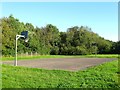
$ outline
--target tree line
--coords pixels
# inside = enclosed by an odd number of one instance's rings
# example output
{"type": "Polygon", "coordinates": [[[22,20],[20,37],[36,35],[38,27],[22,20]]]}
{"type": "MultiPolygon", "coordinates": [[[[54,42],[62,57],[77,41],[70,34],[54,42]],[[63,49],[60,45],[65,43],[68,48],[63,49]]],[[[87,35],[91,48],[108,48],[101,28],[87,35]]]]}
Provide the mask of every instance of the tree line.
{"type": "Polygon", "coordinates": [[[14,56],[15,54],[15,38],[16,34],[21,34],[22,31],[28,30],[29,34],[29,40],[26,44],[22,38],[18,40],[18,54],[27,52],[29,53],[33,52],[34,53],[36,52],[41,55],[81,55],[92,54],[96,53],[103,54],[116,54],[120,53],[120,40],[119,42],[115,42],[108,40],[105,39],[92,31],[91,28],[90,28],[86,26],[79,26],[81,27],[75,26],[68,28],[66,32],[60,32],[58,28],[55,26],[51,24],[48,24],[44,27],[35,27],[30,23],[25,23],[21,22],[17,19],[11,15],[8,17],[4,17],[0,19],[1,22],[0,25],[2,28],[2,55],[9,55],[14,56]]]}

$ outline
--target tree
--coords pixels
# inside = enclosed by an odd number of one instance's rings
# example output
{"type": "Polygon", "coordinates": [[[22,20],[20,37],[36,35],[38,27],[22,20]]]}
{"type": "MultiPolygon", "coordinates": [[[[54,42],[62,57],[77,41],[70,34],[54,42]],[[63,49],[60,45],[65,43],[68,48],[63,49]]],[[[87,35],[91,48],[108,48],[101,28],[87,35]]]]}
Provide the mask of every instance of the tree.
{"type": "Polygon", "coordinates": [[[99,53],[120,53],[120,41],[118,42],[113,42],[105,39],[101,37],[97,34],[92,31],[90,27],[85,26],[77,27],[79,26],[74,26],[67,29],[67,32],[59,32],[58,28],[55,26],[51,24],[48,24],[44,27],[38,28],[40,27],[35,27],[30,23],[25,23],[21,22],[17,19],[13,17],[13,15],[8,16],[10,17],[5,17],[0,19],[1,23],[0,22],[0,26],[2,26],[2,54],[5,55],[14,55],[15,53],[15,38],[16,34],[21,34],[22,31],[27,30],[28,30],[29,34],[29,39],[28,43],[25,43],[24,40],[20,39],[18,41],[18,53],[32,52],[36,52],[40,54],[44,54],[61,55],[75,55],[92,54],[96,52],[96,51],[99,53]],[[91,45],[96,42],[96,46],[91,45]]]}

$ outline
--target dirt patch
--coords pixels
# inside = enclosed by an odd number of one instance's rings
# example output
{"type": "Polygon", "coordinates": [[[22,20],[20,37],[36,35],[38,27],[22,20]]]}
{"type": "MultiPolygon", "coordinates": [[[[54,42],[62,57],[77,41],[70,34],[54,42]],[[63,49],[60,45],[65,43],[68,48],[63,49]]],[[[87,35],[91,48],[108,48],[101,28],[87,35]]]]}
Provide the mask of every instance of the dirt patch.
{"type": "MultiPolygon", "coordinates": [[[[64,70],[75,71],[87,68],[88,67],[89,67],[101,64],[105,62],[111,61],[114,60],[118,60],[115,58],[57,58],[57,59],[55,58],[53,59],[44,59],[28,60],[21,60],[19,61],[18,59],[18,66],[30,67],[35,68],[41,68],[53,70],[53,69],[56,70],[64,70]]],[[[5,64],[9,64],[14,65],[14,61],[4,61],[1,63],[5,64]]]]}

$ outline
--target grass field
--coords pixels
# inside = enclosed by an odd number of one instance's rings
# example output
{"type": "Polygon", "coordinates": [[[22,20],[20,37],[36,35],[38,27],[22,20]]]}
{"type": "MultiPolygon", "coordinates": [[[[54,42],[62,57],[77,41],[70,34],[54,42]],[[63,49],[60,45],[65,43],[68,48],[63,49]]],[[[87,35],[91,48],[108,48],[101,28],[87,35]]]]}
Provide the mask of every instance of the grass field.
{"type": "MultiPolygon", "coordinates": [[[[29,60],[33,59],[34,61],[34,59],[47,58],[72,58],[70,57],[79,58],[89,57],[87,58],[91,57],[90,58],[94,57],[101,58],[118,58],[118,55],[116,54],[105,54],[107,55],[103,54],[99,54],[97,55],[78,55],[74,56],[74,55],[69,56],[65,55],[41,55],[27,56],[18,56],[18,60],[29,60]]],[[[2,56],[2,60],[6,61],[7,60],[13,60],[16,58],[11,56],[12,57],[8,57],[2,56]]]]}
{"type": "Polygon", "coordinates": [[[120,88],[120,85],[118,85],[118,60],[114,60],[116,61],[108,62],[107,62],[98,66],[92,67],[85,70],[76,72],[72,72],[60,70],[49,70],[33,68],[17,67],[6,65],[2,65],[2,88],[120,88]]]}

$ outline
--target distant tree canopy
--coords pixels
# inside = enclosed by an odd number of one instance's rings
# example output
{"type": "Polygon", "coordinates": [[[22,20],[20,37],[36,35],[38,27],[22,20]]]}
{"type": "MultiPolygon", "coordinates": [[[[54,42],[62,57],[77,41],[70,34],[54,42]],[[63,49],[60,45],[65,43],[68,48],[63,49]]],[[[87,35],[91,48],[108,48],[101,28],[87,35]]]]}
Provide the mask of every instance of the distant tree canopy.
{"type": "Polygon", "coordinates": [[[75,26],[67,29],[67,32],[59,32],[58,28],[55,26],[51,24],[46,25],[45,27],[40,27],[42,28],[37,27],[35,28],[31,23],[27,23],[25,24],[17,19],[15,19],[11,14],[9,17],[5,17],[0,19],[2,28],[2,54],[5,55],[12,55],[12,57],[15,53],[15,36],[16,34],[20,34],[22,31],[27,30],[29,31],[29,40],[26,44],[23,39],[18,40],[18,53],[22,53],[29,52],[27,53],[34,52],[32,53],[36,52],[42,55],[42,54],[61,55],[79,55],[92,54],[98,52],[96,53],[105,54],[112,54],[112,53],[116,54],[120,53],[120,41],[118,42],[113,42],[105,39],[101,37],[97,34],[93,32],[92,32],[91,28],[86,27],[82,26],[81,27],[75,26]]]}

